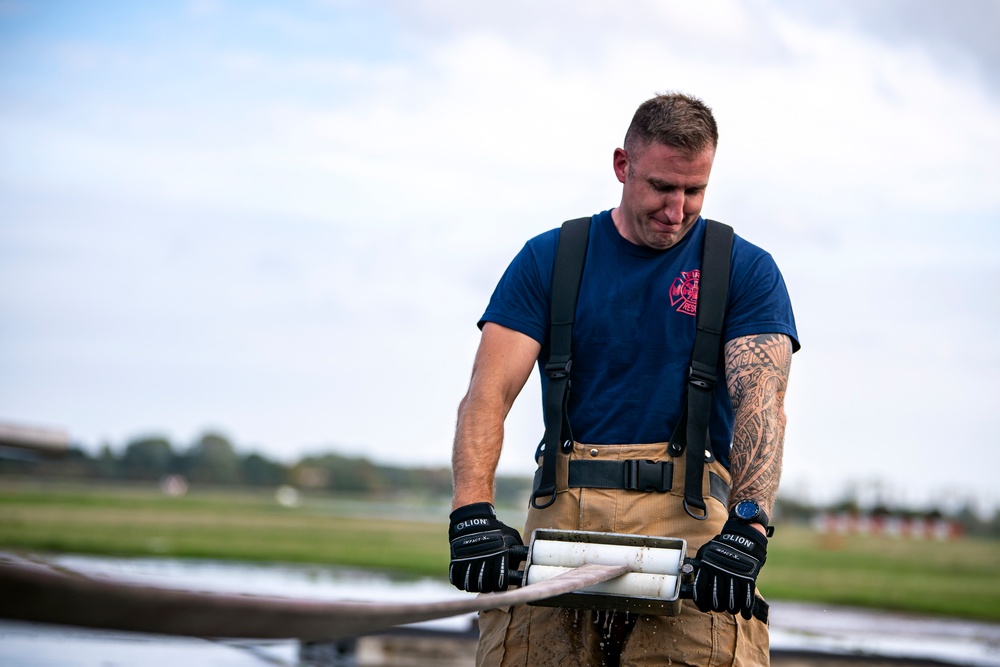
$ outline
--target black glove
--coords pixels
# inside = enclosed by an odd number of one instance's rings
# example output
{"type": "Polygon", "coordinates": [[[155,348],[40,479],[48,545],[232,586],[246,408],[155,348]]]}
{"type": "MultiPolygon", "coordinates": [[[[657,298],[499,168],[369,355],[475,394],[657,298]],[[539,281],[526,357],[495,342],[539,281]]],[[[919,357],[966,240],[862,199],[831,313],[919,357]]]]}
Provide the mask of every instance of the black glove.
{"type": "Polygon", "coordinates": [[[498,520],[493,506],[489,503],[482,502],[463,506],[453,511],[450,516],[449,538],[451,543],[451,562],[449,570],[449,581],[458,588],[470,592],[491,592],[502,591],[508,588],[509,549],[514,546],[522,546],[523,542],[518,532],[498,520]]]}
{"type": "Polygon", "coordinates": [[[693,600],[701,611],[727,611],[734,614],[739,613],[746,619],[750,620],[755,600],[755,581],[766,559],[767,538],[748,524],[730,518],[725,524],[720,534],[701,547],[696,557],[700,563],[693,587],[693,600]]]}

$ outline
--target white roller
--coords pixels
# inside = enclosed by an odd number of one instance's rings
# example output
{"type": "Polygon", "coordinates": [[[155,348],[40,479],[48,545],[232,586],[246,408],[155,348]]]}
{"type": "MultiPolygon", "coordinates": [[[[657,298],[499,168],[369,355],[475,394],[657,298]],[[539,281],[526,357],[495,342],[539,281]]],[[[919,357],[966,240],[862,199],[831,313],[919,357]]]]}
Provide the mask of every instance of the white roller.
{"type": "Polygon", "coordinates": [[[631,570],[636,573],[668,575],[677,575],[683,558],[681,550],[584,542],[545,540],[535,540],[532,545],[531,564],[544,566],[577,567],[591,563],[606,565],[628,565],[631,570]]]}
{"type": "MultiPolygon", "coordinates": [[[[676,598],[677,590],[677,576],[631,572],[610,580],[583,589],[579,592],[588,592],[620,595],[632,597],[654,598],[671,600],[676,598]]],[[[575,569],[571,567],[550,566],[533,564],[528,569],[527,585],[529,585],[549,579],[575,569]]]]}

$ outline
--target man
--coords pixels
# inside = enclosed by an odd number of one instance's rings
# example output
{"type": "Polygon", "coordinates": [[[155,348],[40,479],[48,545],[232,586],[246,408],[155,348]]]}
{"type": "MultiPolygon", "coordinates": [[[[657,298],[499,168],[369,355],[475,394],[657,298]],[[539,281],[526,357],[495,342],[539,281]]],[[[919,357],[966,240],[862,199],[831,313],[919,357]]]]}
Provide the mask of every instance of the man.
{"type": "MultiPolygon", "coordinates": [[[[668,441],[683,413],[695,332],[696,311],[706,222],[700,215],[718,141],[717,126],[710,109],[698,99],[680,94],[659,95],[639,106],[621,147],[613,152],[613,169],[623,188],[620,206],[593,216],[572,336],[573,364],[568,418],[574,435],[571,450],[558,457],[557,491],[550,505],[532,502],[524,535],[540,527],[681,537],[700,562],[693,601],[685,601],[680,616],[644,616],[524,606],[482,613],[478,663],[485,665],[768,665],[767,625],[755,614],[754,583],[766,556],[768,522],[778,485],[785,421],[783,405],[792,352],[799,348],[793,315],[782,277],[769,254],[738,237],[734,238],[719,378],[714,389],[703,478],[705,516],[697,517],[685,503],[685,469],[692,450],[672,457],[668,441]],[[662,492],[624,488],[598,482],[573,482],[571,471],[590,462],[669,461],[672,478],[662,492]]],[[[507,588],[508,549],[522,542],[518,532],[499,521],[493,509],[494,477],[503,439],[503,421],[536,362],[543,368],[549,357],[549,311],[554,258],[560,231],[553,230],[529,241],[502,277],[480,324],[483,333],[468,392],[460,405],[453,456],[454,501],[451,525],[453,583],[464,590],[488,592],[507,588]]]]}

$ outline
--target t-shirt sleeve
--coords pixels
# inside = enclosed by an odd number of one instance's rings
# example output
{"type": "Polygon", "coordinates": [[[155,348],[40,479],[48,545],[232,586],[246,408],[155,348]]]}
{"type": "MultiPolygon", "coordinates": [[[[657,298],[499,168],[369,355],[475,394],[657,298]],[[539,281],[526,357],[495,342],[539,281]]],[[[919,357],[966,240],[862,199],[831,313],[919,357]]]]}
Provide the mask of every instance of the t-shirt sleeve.
{"type": "Polygon", "coordinates": [[[789,335],[795,352],[800,348],[793,312],[788,292],[781,273],[770,254],[762,251],[743,272],[734,273],[723,340],[728,341],[738,337],[768,333],[779,333],[789,335]]]}
{"type": "Polygon", "coordinates": [[[529,241],[515,257],[497,284],[486,310],[478,324],[481,329],[486,322],[492,322],[525,334],[544,346],[548,335],[550,299],[549,292],[554,255],[558,237],[558,230],[553,230],[529,241]]]}

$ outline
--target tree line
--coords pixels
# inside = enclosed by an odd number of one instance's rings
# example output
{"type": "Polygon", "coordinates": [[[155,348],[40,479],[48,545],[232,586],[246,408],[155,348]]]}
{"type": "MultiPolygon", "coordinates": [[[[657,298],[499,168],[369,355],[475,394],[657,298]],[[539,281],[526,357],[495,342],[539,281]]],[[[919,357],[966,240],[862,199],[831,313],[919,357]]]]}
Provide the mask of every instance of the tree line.
{"type": "MultiPolygon", "coordinates": [[[[106,444],[93,456],[79,446],[71,447],[68,455],[57,459],[0,451],[0,475],[29,476],[51,478],[158,482],[171,475],[180,477],[192,488],[211,486],[276,487],[288,484],[302,490],[368,498],[383,498],[399,495],[417,495],[445,500],[452,494],[451,471],[448,467],[409,467],[380,464],[363,457],[352,457],[330,452],[304,457],[292,464],[285,464],[254,452],[242,453],[222,434],[207,432],[187,447],[179,447],[162,437],[141,437],[131,440],[119,451],[106,444]]],[[[787,497],[779,497],[776,510],[782,521],[805,523],[821,512],[835,511],[853,514],[870,513],[910,517],[928,514],[901,507],[877,506],[864,511],[858,500],[858,489],[854,487],[843,502],[824,507],[796,501],[787,497]]],[[[971,499],[956,511],[930,513],[939,516],[947,516],[960,522],[967,534],[1000,537],[1000,512],[993,511],[985,517],[975,513],[971,499]]],[[[497,504],[525,505],[530,491],[531,479],[526,477],[498,476],[496,483],[497,504]]]]}
{"type": "MultiPolygon", "coordinates": [[[[409,467],[380,464],[363,457],[350,457],[331,452],[304,457],[291,465],[276,461],[256,452],[240,453],[224,435],[209,432],[204,434],[188,447],[178,447],[164,437],[142,437],[131,440],[119,451],[106,444],[93,456],[79,446],[72,446],[67,456],[56,459],[33,456],[0,457],[0,474],[75,479],[142,481],[158,481],[169,475],[181,476],[189,485],[271,487],[290,485],[303,489],[366,497],[382,497],[406,493],[446,498],[452,494],[451,471],[448,467],[409,467]]],[[[497,502],[521,502],[527,498],[531,481],[527,478],[499,476],[497,480],[497,502]]]]}

